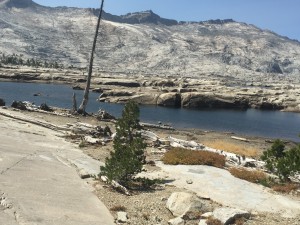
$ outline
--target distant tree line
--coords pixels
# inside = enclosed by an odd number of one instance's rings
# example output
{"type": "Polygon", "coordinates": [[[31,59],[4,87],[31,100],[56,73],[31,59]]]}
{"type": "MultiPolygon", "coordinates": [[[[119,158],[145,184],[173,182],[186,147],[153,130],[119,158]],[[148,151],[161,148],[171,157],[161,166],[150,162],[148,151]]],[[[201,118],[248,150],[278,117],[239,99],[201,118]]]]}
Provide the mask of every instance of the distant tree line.
{"type": "Polygon", "coordinates": [[[0,66],[3,65],[17,65],[33,67],[53,68],[64,68],[64,64],[60,64],[56,61],[52,61],[42,60],[35,58],[25,59],[23,54],[18,55],[18,54],[7,55],[3,53],[1,54],[0,52],[0,66]]]}

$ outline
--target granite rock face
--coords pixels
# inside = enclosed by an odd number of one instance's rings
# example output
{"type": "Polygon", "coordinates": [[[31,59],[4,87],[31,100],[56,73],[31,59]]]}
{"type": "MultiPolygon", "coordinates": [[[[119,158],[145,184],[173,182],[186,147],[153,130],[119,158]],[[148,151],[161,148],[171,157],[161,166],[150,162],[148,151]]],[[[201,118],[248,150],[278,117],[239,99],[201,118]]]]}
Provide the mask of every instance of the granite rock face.
{"type": "MultiPolygon", "coordinates": [[[[262,30],[254,26],[229,20],[212,20],[201,22],[180,22],[162,18],[151,11],[146,11],[119,16],[115,16],[105,12],[94,63],[99,70],[114,73],[138,74],[145,76],[162,76],[175,75],[179,77],[223,77],[229,80],[237,78],[242,79],[246,78],[256,80],[266,75],[274,74],[276,76],[286,75],[299,78],[300,56],[300,43],[266,30],[262,30]]],[[[49,59],[63,63],[69,66],[73,65],[81,67],[86,66],[89,59],[89,53],[91,48],[95,25],[97,21],[98,9],[89,9],[58,7],[54,8],[41,6],[30,0],[5,0],[0,2],[0,32],[1,38],[0,51],[5,54],[22,54],[24,58],[49,59]]]]}

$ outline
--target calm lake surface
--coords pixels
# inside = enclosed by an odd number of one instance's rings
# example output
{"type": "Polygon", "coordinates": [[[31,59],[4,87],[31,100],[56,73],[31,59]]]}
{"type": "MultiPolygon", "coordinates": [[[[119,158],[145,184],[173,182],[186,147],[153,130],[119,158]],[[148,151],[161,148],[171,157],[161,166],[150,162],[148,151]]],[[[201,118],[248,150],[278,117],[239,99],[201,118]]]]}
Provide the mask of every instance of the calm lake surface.
{"type": "MultiPolygon", "coordinates": [[[[226,110],[197,110],[179,109],[151,106],[140,106],[141,114],[141,121],[155,123],[159,121],[169,124],[176,128],[194,128],[206,130],[210,130],[232,132],[239,134],[258,136],[269,138],[281,138],[300,142],[298,135],[300,132],[300,114],[296,113],[292,113],[275,111],[263,111],[251,109],[246,111],[226,110]]],[[[72,107],[72,93],[76,93],[78,104],[82,99],[83,91],[73,90],[69,85],[27,83],[5,82],[0,82],[0,97],[6,101],[6,105],[10,106],[13,100],[34,102],[37,106],[42,103],[46,103],[51,106],[70,108],[72,107]],[[33,96],[38,93],[42,94],[39,96],[33,96]]],[[[96,100],[100,94],[91,92],[87,112],[96,112],[100,109],[104,109],[114,116],[120,117],[124,105],[119,104],[99,103],[96,100]]]]}

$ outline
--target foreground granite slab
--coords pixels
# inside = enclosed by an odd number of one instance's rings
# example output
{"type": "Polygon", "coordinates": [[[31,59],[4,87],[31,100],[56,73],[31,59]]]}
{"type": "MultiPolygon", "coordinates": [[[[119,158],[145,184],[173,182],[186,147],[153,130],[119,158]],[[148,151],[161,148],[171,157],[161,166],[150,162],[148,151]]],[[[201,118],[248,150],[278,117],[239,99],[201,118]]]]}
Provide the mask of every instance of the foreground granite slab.
{"type": "Polygon", "coordinates": [[[65,141],[59,137],[57,132],[28,123],[1,116],[0,117],[0,224],[12,225],[19,224],[25,225],[29,224],[56,225],[109,225],[114,224],[112,216],[102,202],[93,194],[90,186],[77,175],[75,162],[79,162],[80,165],[85,165],[86,169],[93,171],[99,168],[97,162],[85,155],[73,145],[65,141]]]}

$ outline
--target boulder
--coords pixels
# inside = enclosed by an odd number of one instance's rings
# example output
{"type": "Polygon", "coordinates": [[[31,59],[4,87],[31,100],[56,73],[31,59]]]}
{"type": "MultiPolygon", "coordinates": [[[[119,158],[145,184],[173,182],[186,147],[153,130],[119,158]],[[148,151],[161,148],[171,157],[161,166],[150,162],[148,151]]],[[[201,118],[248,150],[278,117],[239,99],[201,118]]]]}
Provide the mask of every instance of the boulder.
{"type": "Polygon", "coordinates": [[[181,107],[181,98],[180,94],[176,93],[164,93],[159,96],[157,100],[157,105],[162,106],[177,107],[181,107]]]}
{"type": "Polygon", "coordinates": [[[100,109],[97,113],[96,115],[95,115],[98,120],[113,120],[117,119],[115,117],[104,110],[102,110],[100,109]]]}
{"type": "Polygon", "coordinates": [[[40,105],[40,109],[44,111],[51,112],[54,110],[45,103],[43,103],[40,105]]]}
{"type": "Polygon", "coordinates": [[[184,192],[176,192],[172,193],[167,202],[167,207],[171,212],[174,216],[180,216],[182,217],[188,214],[190,214],[194,212],[196,213],[202,211],[200,212],[210,211],[210,207],[205,204],[204,203],[200,198],[193,194],[188,193],[184,192]]]}
{"type": "Polygon", "coordinates": [[[238,209],[228,208],[218,208],[213,211],[213,217],[221,221],[223,223],[221,224],[227,225],[232,223],[236,220],[235,219],[243,217],[248,219],[250,217],[250,213],[246,211],[238,209]]]}
{"type": "Polygon", "coordinates": [[[4,100],[0,98],[0,106],[5,106],[5,104],[6,104],[4,100]]]}
{"type": "Polygon", "coordinates": [[[13,108],[19,109],[22,110],[27,110],[26,104],[24,102],[20,101],[13,101],[12,105],[10,106],[13,108]]]}
{"type": "Polygon", "coordinates": [[[158,94],[154,94],[149,93],[145,94],[142,94],[133,96],[127,100],[129,100],[130,99],[139,104],[143,104],[156,105],[157,103],[158,94]]]}
{"type": "Polygon", "coordinates": [[[171,225],[184,225],[185,223],[185,222],[181,217],[177,217],[177,218],[172,219],[168,221],[168,224],[171,225]]]}
{"type": "Polygon", "coordinates": [[[186,108],[205,109],[205,108],[210,109],[245,109],[249,108],[249,103],[248,99],[235,97],[233,96],[220,96],[208,94],[204,94],[197,92],[192,92],[190,93],[182,93],[181,96],[181,103],[182,107],[186,108]]]}

